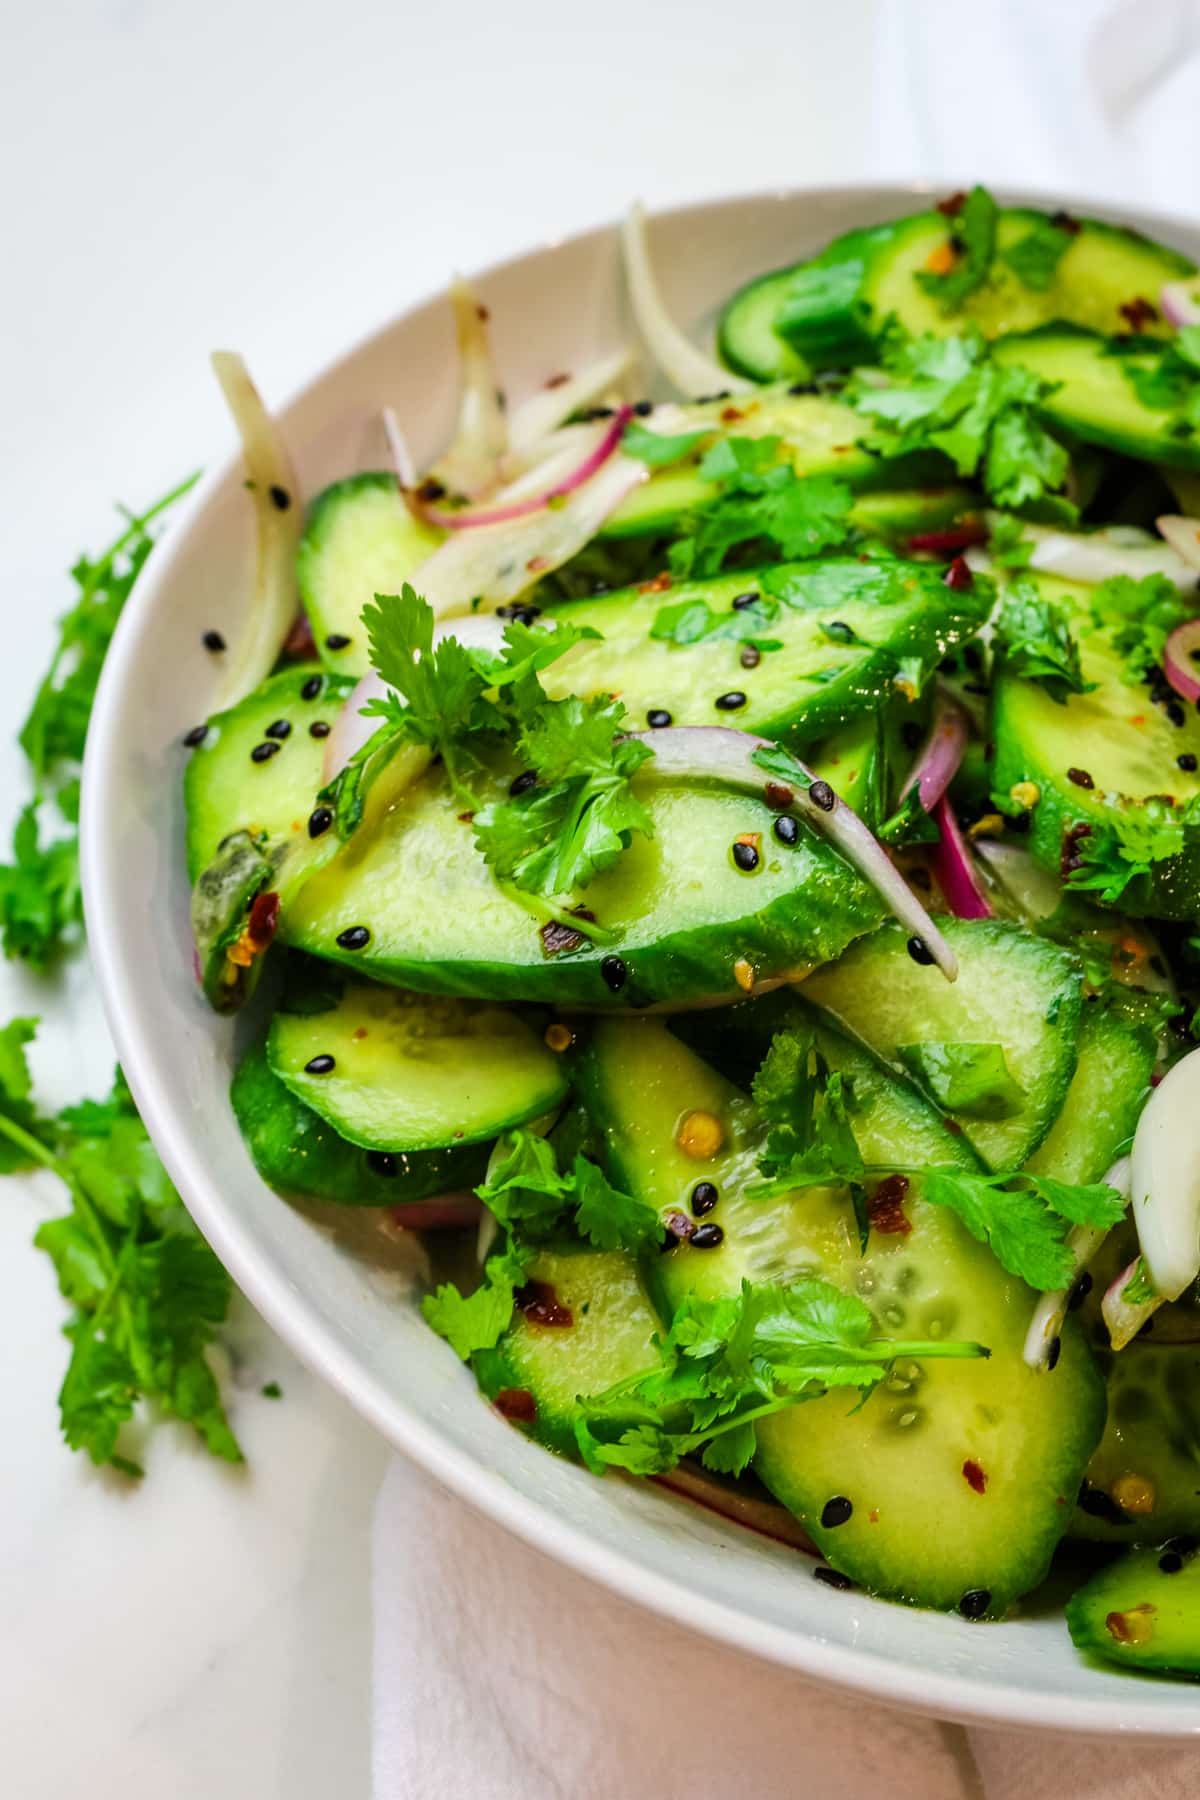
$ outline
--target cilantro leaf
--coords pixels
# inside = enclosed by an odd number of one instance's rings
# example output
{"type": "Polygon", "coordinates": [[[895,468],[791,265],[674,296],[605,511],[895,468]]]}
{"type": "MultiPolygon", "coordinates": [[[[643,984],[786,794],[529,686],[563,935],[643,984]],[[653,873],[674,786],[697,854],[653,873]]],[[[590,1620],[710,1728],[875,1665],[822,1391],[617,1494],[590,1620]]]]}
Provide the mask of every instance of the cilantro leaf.
{"type": "Polygon", "coordinates": [[[781,458],[782,440],[775,436],[749,437],[730,436],[717,440],[700,463],[700,475],[721,487],[717,498],[670,549],[668,559],[673,573],[683,578],[714,575],[730,556],[749,547],[760,547],[769,558],[787,561],[815,556],[842,545],[854,534],[850,516],[853,494],[844,483],[829,475],[798,476],[790,461],[781,458]]]}
{"type": "Polygon", "coordinates": [[[1021,578],[1009,584],[994,623],[994,644],[1011,672],[1040,685],[1058,704],[1065,704],[1068,694],[1092,692],[1095,685],[1082,679],[1079,651],[1064,609],[1043,597],[1033,580],[1021,578]]]}
{"type": "Polygon", "coordinates": [[[812,1030],[794,1029],[776,1034],[752,1085],[752,1098],[770,1128],[758,1166],[765,1179],[747,1186],[748,1197],[767,1198],[813,1186],[858,1184],[865,1170],[850,1120],[851,1088],[841,1071],[830,1072],[816,1048],[812,1030]]]}
{"type": "Polygon", "coordinates": [[[574,1160],[573,1177],[576,1202],[575,1224],[580,1233],[601,1250],[621,1249],[637,1254],[656,1245],[661,1238],[662,1228],[657,1212],[645,1202],[613,1186],[599,1167],[578,1153],[574,1160]]]}
{"type": "Polygon", "coordinates": [[[1166,428],[1183,437],[1191,436],[1200,426],[1200,336],[1194,327],[1185,327],[1171,341],[1138,336],[1110,339],[1107,352],[1118,357],[1122,374],[1145,407],[1176,415],[1166,428]]]}
{"type": "Polygon", "coordinates": [[[742,607],[719,613],[703,598],[686,599],[660,608],[656,614],[650,632],[651,638],[684,646],[703,641],[729,641],[750,643],[763,652],[782,648],[781,641],[764,635],[779,617],[779,602],[771,597],[760,595],[756,600],[742,607]]]}
{"type": "Polygon", "coordinates": [[[1026,287],[1036,292],[1045,292],[1053,285],[1061,260],[1072,241],[1073,234],[1050,218],[1039,215],[1027,233],[999,253],[1001,258],[1012,270],[1026,287]]]}
{"type": "Polygon", "coordinates": [[[1027,1173],[986,1174],[947,1165],[923,1170],[921,1196],[932,1203],[950,1207],[977,1240],[987,1245],[1005,1269],[1036,1289],[1050,1291],[1068,1284],[1075,1265],[1064,1239],[1071,1224],[1110,1226],[1124,1217],[1125,1203],[1117,1190],[1099,1184],[1076,1187],[1027,1173]]]}
{"type": "Polygon", "coordinates": [[[648,429],[632,419],[627,425],[621,440],[621,451],[653,468],[667,466],[690,456],[711,433],[711,428],[706,427],[677,434],[668,434],[648,429]]]}
{"type": "Polygon", "coordinates": [[[944,272],[918,271],[915,278],[922,290],[940,300],[943,313],[949,315],[961,310],[964,301],[982,285],[990,270],[993,261],[999,209],[988,191],[978,184],[971,192],[953,222],[950,243],[954,253],[954,265],[944,272]]]}
{"type": "Polygon", "coordinates": [[[877,827],[876,836],[890,847],[903,847],[924,843],[934,843],[940,841],[940,832],[937,823],[921,802],[919,788],[915,783],[903,797],[895,811],[877,827]]]}
{"type": "Polygon", "coordinates": [[[931,1093],[942,1108],[968,1117],[998,1119],[1012,1116],[1021,1110],[1026,1094],[1008,1071],[1002,1047],[998,1043],[924,1042],[897,1046],[897,1055],[931,1093]]]}
{"type": "Polygon", "coordinates": [[[1093,623],[1107,638],[1124,662],[1124,679],[1131,685],[1140,685],[1148,668],[1160,666],[1169,634],[1193,615],[1195,601],[1180,593],[1167,577],[1157,574],[1140,579],[1119,575],[1100,583],[1091,591],[1090,604],[1093,623]]]}
{"type": "Polygon", "coordinates": [[[581,1153],[576,1154],[569,1172],[560,1171],[554,1144],[522,1126],[502,1135],[491,1157],[485,1182],[475,1191],[502,1225],[517,1232],[524,1244],[546,1236],[570,1223],[600,1250],[624,1249],[634,1255],[658,1243],[663,1230],[656,1209],[613,1186],[598,1166],[581,1153]]]}
{"type": "Polygon", "coordinates": [[[1152,796],[1138,803],[1110,797],[1103,824],[1093,824],[1085,834],[1073,838],[1073,857],[1077,865],[1068,872],[1065,884],[1068,889],[1096,892],[1103,904],[1116,905],[1133,879],[1149,874],[1154,864],[1183,852],[1189,831],[1198,823],[1194,801],[1179,809],[1164,797],[1152,796]]]}
{"type": "Polygon", "coordinates": [[[422,1300],[422,1314],[431,1328],[448,1341],[458,1356],[466,1362],[477,1352],[494,1348],[509,1325],[514,1307],[514,1294],[524,1275],[524,1262],[520,1256],[511,1252],[487,1259],[484,1282],[472,1294],[464,1296],[454,1283],[444,1283],[422,1300]]]}

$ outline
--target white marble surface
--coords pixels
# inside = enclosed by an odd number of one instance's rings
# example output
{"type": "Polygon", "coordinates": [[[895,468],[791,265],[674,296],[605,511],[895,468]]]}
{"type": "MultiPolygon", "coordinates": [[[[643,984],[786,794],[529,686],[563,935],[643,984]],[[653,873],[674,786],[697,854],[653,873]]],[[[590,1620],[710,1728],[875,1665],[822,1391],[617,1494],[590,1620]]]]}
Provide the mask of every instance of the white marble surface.
{"type": "MultiPolygon", "coordinates": [[[[219,454],[228,437],[204,355],[218,341],[243,348],[268,396],[284,392],[353,336],[463,268],[618,212],[635,192],[654,204],[708,192],[865,173],[872,89],[845,76],[876,12],[875,0],[843,0],[839,7],[747,0],[734,17],[714,0],[612,0],[594,12],[556,4],[427,6],[239,0],[68,0],[37,6],[0,6],[0,388],[4,425],[0,603],[7,665],[0,733],[3,812],[16,811],[21,776],[10,735],[70,594],[62,573],[79,549],[107,541],[115,498],[145,504],[184,471],[219,454]]],[[[212,1466],[171,1430],[155,1436],[142,1490],[100,1477],[58,1445],[53,1398],[66,1354],[52,1273],[28,1237],[57,1199],[51,1183],[11,1180],[0,1194],[0,1464],[0,1788],[14,1800],[176,1799],[355,1800],[368,1792],[368,1520],[386,1449],[252,1320],[238,1316],[248,1375],[233,1404],[250,1467],[237,1474],[212,1466]],[[286,1391],[276,1404],[256,1392],[271,1377],[286,1391]]],[[[1,967],[0,1015],[37,1010],[47,1019],[35,1060],[49,1100],[107,1085],[110,1055],[82,968],[50,985],[1,967]]]]}

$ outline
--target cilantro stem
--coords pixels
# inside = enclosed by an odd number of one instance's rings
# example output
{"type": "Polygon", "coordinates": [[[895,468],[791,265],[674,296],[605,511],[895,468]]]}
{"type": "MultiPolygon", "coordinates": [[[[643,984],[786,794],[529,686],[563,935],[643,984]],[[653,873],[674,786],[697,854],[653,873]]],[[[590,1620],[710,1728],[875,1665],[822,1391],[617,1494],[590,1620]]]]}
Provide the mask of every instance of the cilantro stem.
{"type": "Polygon", "coordinates": [[[0,1133],[43,1167],[57,1176],[69,1190],[77,1209],[86,1222],[111,1279],[116,1281],[117,1261],[99,1215],[70,1168],[58,1155],[36,1137],[0,1113],[0,1133]]]}

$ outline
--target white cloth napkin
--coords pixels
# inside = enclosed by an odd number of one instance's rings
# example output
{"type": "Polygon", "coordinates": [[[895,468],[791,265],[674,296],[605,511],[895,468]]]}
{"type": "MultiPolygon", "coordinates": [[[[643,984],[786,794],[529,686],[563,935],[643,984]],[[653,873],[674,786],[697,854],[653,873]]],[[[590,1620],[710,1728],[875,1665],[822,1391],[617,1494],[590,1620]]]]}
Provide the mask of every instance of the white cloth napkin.
{"type": "MultiPolygon", "coordinates": [[[[1200,1791],[1200,1750],[1096,1745],[954,1727],[880,1710],[856,1697],[840,1698],[785,1672],[721,1649],[635,1609],[533,1552],[442,1493],[418,1469],[397,1461],[382,1490],[375,1521],[374,1800],[673,1800],[720,1800],[743,1792],[757,1800],[1141,1800],[1193,1800],[1200,1791]]],[[[847,173],[1010,181],[1194,212],[1200,204],[1200,0],[1014,0],[990,6],[959,0],[880,0],[877,30],[853,79],[874,79],[875,144],[847,150],[847,173]]],[[[831,80],[828,119],[806,122],[808,131],[837,129],[838,80],[831,80]]],[[[805,179],[800,167],[763,170],[764,182],[805,179]]],[[[722,100],[722,129],[734,128],[736,101],[722,100]]],[[[800,31],[799,9],[786,9],[778,22],[800,31]]]]}

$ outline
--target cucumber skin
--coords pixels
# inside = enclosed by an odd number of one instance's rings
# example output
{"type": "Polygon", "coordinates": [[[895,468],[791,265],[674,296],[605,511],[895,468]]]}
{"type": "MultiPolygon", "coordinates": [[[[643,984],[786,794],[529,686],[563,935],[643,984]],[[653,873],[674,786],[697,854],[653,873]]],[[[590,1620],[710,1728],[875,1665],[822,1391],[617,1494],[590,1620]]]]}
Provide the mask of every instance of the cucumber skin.
{"type": "Polygon", "coordinates": [[[1193,1553],[1185,1558],[1183,1568],[1172,1574],[1161,1570],[1159,1548],[1131,1551],[1103,1569],[1069,1599],[1064,1612],[1075,1648],[1094,1654],[1106,1663],[1192,1680],[1200,1679],[1200,1564],[1193,1553]],[[1108,1628],[1107,1620],[1115,1614],[1125,1614],[1147,1605],[1153,1609],[1146,1617],[1150,1630],[1145,1642],[1123,1642],[1108,1628]]]}
{"type": "Polygon", "coordinates": [[[1118,359],[1108,355],[1108,339],[1077,328],[1060,333],[1049,327],[996,340],[993,351],[998,361],[1029,368],[1051,382],[1055,379],[1054,351],[1060,342],[1077,355],[1090,343],[1099,380],[1112,387],[1119,383],[1118,406],[1109,414],[1097,414],[1086,405],[1087,389],[1083,389],[1082,404],[1074,398],[1070,380],[1061,379],[1057,388],[1038,403],[1038,410],[1050,424],[1060,427],[1089,444],[1139,461],[1168,462],[1185,471],[1200,471],[1200,435],[1179,435],[1168,427],[1177,415],[1143,406],[1120,371],[1118,359]],[[1129,422],[1121,423],[1120,413],[1129,413],[1129,422]]]}
{"type": "Polygon", "coordinates": [[[351,1145],[294,1096],[270,1070],[264,1046],[253,1048],[238,1066],[231,1087],[231,1103],[248,1152],[261,1178],[275,1190],[349,1206],[392,1206],[474,1186],[483,1180],[491,1146],[473,1145],[397,1157],[398,1171],[394,1177],[381,1176],[369,1166],[365,1153],[351,1145]]]}

